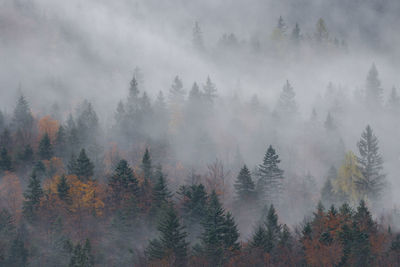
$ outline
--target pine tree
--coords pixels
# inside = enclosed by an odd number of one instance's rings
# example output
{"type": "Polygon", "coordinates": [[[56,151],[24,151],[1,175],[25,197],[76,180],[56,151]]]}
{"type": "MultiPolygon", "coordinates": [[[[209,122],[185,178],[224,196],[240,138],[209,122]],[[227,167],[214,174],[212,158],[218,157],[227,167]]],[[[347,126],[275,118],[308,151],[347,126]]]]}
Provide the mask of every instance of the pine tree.
{"type": "Polygon", "coordinates": [[[240,245],[238,241],[239,235],[239,233],[233,217],[231,213],[229,212],[228,212],[225,217],[224,230],[224,237],[223,237],[225,249],[232,252],[235,251],[240,250],[240,245]]]}
{"type": "Polygon", "coordinates": [[[153,260],[166,258],[173,259],[173,262],[170,263],[171,266],[186,266],[187,262],[187,250],[188,244],[185,239],[186,239],[187,234],[185,231],[183,226],[181,226],[180,222],[175,210],[172,205],[169,205],[162,219],[159,223],[157,228],[160,234],[159,238],[152,240],[147,248],[146,252],[150,260],[153,260]]]}
{"type": "Polygon", "coordinates": [[[297,45],[299,44],[301,37],[300,30],[300,28],[297,22],[295,25],[295,26],[292,31],[291,38],[292,42],[297,45]]]}
{"type": "Polygon", "coordinates": [[[383,167],[383,161],[381,156],[379,153],[378,138],[374,135],[370,126],[368,125],[363,133],[362,132],[361,138],[357,145],[358,145],[360,156],[358,159],[358,161],[362,175],[362,179],[357,180],[356,182],[361,194],[369,199],[377,199],[381,191],[383,190],[385,182],[385,177],[386,175],[382,173],[383,167]]]}
{"type": "Polygon", "coordinates": [[[185,95],[185,89],[184,91],[182,82],[178,76],[177,75],[174,79],[173,84],[172,84],[170,89],[169,90],[169,100],[172,105],[179,105],[182,103],[183,103],[185,95]]]}
{"type": "Polygon", "coordinates": [[[285,116],[290,116],[294,115],[297,111],[297,105],[295,99],[295,93],[292,86],[291,85],[288,80],[287,80],[283,88],[277,103],[276,110],[278,113],[286,118],[285,116]]]}
{"type": "Polygon", "coordinates": [[[40,205],[40,202],[44,194],[41,185],[40,181],[37,177],[35,172],[33,172],[31,176],[31,178],[28,185],[28,189],[25,191],[24,195],[25,199],[23,203],[23,213],[25,217],[28,221],[34,221],[36,218],[37,214],[36,214],[39,209],[40,205]]]}
{"type": "Polygon", "coordinates": [[[153,194],[152,192],[153,198],[153,209],[159,210],[169,203],[170,199],[172,196],[172,194],[168,189],[164,175],[162,172],[161,168],[158,168],[157,173],[157,181],[153,188],[153,194]]]}
{"type": "Polygon", "coordinates": [[[211,80],[209,76],[208,75],[206,82],[207,83],[203,86],[204,96],[205,100],[209,103],[212,104],[217,96],[217,90],[214,83],[211,80]]]}
{"type": "Polygon", "coordinates": [[[272,204],[268,211],[267,217],[265,222],[266,230],[266,237],[265,244],[266,252],[271,252],[273,248],[277,245],[281,231],[282,226],[278,223],[278,217],[274,208],[272,204]]]}
{"type": "Polygon", "coordinates": [[[398,96],[397,89],[394,87],[393,87],[387,103],[387,106],[389,110],[396,114],[400,111],[400,97],[398,96]]]}
{"type": "Polygon", "coordinates": [[[147,147],[143,156],[141,167],[144,177],[145,180],[148,180],[153,181],[153,172],[152,161],[150,153],[148,149],[147,147]]]}
{"type": "Polygon", "coordinates": [[[182,186],[177,194],[181,195],[183,203],[182,206],[183,216],[188,226],[198,223],[205,217],[207,210],[207,199],[208,197],[204,186],[201,184],[197,185],[196,184],[189,186],[182,186]]]}
{"type": "Polygon", "coordinates": [[[11,158],[8,154],[8,153],[7,149],[3,147],[1,150],[0,155],[0,170],[3,171],[12,171],[12,163],[11,158]]]}
{"type": "Polygon", "coordinates": [[[321,18],[320,18],[317,23],[316,27],[315,38],[318,42],[324,42],[328,41],[329,37],[329,33],[326,26],[325,21],[321,18]]]}
{"type": "Polygon", "coordinates": [[[94,173],[94,166],[93,164],[87,156],[85,150],[86,149],[82,149],[76,161],[76,168],[75,173],[78,177],[80,180],[85,181],[89,180],[93,175],[94,173]]]}
{"type": "Polygon", "coordinates": [[[56,135],[55,146],[55,151],[57,156],[64,157],[66,156],[66,152],[67,148],[66,146],[67,142],[67,138],[65,128],[61,125],[58,130],[56,135]]]}
{"type": "Polygon", "coordinates": [[[41,160],[50,160],[53,155],[53,149],[48,133],[45,133],[41,140],[40,139],[39,148],[39,156],[41,160]]]}
{"type": "Polygon", "coordinates": [[[18,100],[16,106],[14,110],[14,114],[12,124],[16,130],[17,129],[21,130],[25,133],[29,132],[33,126],[33,122],[34,120],[30,110],[29,105],[24,96],[22,95],[21,95],[18,100]]]}
{"type": "Polygon", "coordinates": [[[209,262],[210,266],[219,266],[222,264],[224,249],[223,245],[224,240],[225,222],[224,210],[219,202],[218,197],[215,191],[213,191],[210,196],[207,210],[207,214],[203,222],[203,226],[204,230],[202,234],[202,249],[206,257],[209,262]]]}
{"type": "Polygon", "coordinates": [[[256,230],[255,230],[250,243],[250,247],[260,249],[264,251],[267,251],[266,243],[267,235],[265,227],[261,224],[259,224],[256,228],[256,230]]]}
{"type": "Polygon", "coordinates": [[[276,153],[274,148],[270,145],[267,151],[264,156],[263,163],[258,166],[258,171],[259,179],[257,185],[258,196],[259,196],[261,201],[266,201],[270,204],[277,201],[280,193],[282,190],[282,185],[283,175],[284,171],[280,169],[278,165],[280,162],[279,157],[276,153]]]}
{"type": "Polygon", "coordinates": [[[327,177],[321,192],[321,199],[322,203],[326,206],[331,206],[329,205],[337,204],[338,199],[333,187],[332,181],[336,180],[337,175],[337,171],[335,167],[333,166],[332,165],[330,169],[329,169],[327,177]]]}
{"type": "Polygon", "coordinates": [[[25,246],[24,242],[20,239],[22,238],[18,236],[13,241],[8,254],[8,257],[4,266],[15,267],[21,267],[28,266],[28,251],[25,247],[25,246]]]}
{"type": "Polygon", "coordinates": [[[84,246],[78,243],[73,250],[73,254],[72,255],[69,263],[69,267],[90,267],[94,266],[94,258],[91,252],[91,245],[89,239],[86,239],[84,246]]]}
{"type": "Polygon", "coordinates": [[[70,186],[64,174],[60,178],[59,182],[57,184],[57,190],[58,196],[60,199],[68,204],[71,203],[71,198],[69,190],[70,190],[70,186]]]}
{"type": "Polygon", "coordinates": [[[120,160],[120,161],[114,171],[113,175],[109,178],[108,184],[112,191],[112,200],[116,203],[117,207],[125,198],[129,199],[133,197],[137,197],[138,191],[139,191],[138,182],[134,175],[133,171],[129,166],[126,160],[120,160]]]}
{"type": "Polygon", "coordinates": [[[375,64],[373,63],[368,73],[366,81],[365,95],[366,99],[366,104],[368,108],[373,110],[378,108],[381,107],[382,103],[382,98],[383,90],[381,87],[381,83],[379,79],[379,75],[377,70],[375,64]]]}
{"type": "Polygon", "coordinates": [[[244,165],[242,169],[240,171],[234,186],[236,190],[236,194],[239,201],[243,202],[241,203],[249,204],[249,201],[254,201],[256,197],[255,185],[251,177],[250,171],[248,169],[246,165],[244,165]]]}
{"type": "Polygon", "coordinates": [[[193,30],[193,40],[192,38],[193,46],[194,48],[199,50],[200,51],[204,51],[205,47],[204,48],[203,34],[198,22],[196,20],[193,30]]]}

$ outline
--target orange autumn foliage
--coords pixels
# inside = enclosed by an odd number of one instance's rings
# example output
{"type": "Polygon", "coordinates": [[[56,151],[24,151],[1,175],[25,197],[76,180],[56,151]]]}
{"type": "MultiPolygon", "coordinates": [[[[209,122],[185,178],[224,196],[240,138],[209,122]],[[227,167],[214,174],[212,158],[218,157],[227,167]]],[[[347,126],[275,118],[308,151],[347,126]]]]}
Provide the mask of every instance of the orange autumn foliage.
{"type": "Polygon", "coordinates": [[[57,132],[59,128],[59,122],[51,117],[52,116],[46,116],[41,118],[38,123],[39,134],[39,138],[40,138],[46,133],[48,133],[49,136],[51,141],[54,142],[57,132]]]}
{"type": "Polygon", "coordinates": [[[23,200],[22,187],[19,179],[14,173],[10,172],[5,172],[5,174],[2,178],[0,184],[0,204],[1,208],[5,208],[12,213],[18,216],[21,212],[21,208],[23,200]]]}

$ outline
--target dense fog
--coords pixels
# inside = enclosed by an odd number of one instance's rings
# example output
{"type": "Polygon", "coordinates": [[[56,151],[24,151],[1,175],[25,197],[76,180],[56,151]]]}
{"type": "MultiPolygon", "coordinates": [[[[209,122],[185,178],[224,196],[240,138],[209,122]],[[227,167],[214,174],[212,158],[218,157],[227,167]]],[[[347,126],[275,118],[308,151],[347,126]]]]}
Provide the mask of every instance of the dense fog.
{"type": "Polygon", "coordinates": [[[308,0],[192,1],[176,0],[98,1],[0,0],[0,207],[0,234],[5,241],[0,244],[0,265],[9,266],[197,266],[245,266],[246,259],[259,266],[397,266],[400,253],[399,171],[400,151],[400,104],[399,85],[400,36],[396,27],[399,22],[400,2],[393,0],[308,0]],[[332,240],[328,242],[322,230],[320,240],[329,252],[336,251],[337,259],[326,255],[308,243],[307,229],[315,235],[319,218],[331,218],[336,212],[345,218],[348,207],[355,224],[369,220],[377,229],[354,228],[352,242],[359,242],[355,233],[365,231],[369,250],[354,251],[362,243],[346,243],[344,223],[334,231],[329,227],[332,240]],[[206,217],[220,205],[224,223],[221,244],[214,240],[206,217]],[[172,221],[184,226],[187,244],[177,237],[178,248],[167,247],[165,224],[172,221]],[[260,252],[256,241],[265,220],[266,244],[260,252]],[[274,211],[279,218],[275,230],[271,230],[274,211]],[[196,192],[205,198],[195,201],[196,192]],[[13,255],[21,261],[12,265],[13,255]],[[290,259],[283,261],[286,248],[290,259]]]}

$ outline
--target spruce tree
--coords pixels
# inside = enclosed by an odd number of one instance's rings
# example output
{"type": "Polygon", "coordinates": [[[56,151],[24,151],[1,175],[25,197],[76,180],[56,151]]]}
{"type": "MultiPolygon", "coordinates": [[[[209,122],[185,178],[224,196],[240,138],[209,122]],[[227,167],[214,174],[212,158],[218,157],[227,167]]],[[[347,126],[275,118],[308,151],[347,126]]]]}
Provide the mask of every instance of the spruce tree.
{"type": "Polygon", "coordinates": [[[265,228],[264,225],[260,224],[256,227],[256,228],[250,242],[250,247],[260,249],[264,251],[267,251],[266,243],[267,237],[267,233],[265,228]]]}
{"type": "Polygon", "coordinates": [[[56,155],[61,157],[65,157],[66,153],[66,149],[67,149],[66,145],[67,139],[65,128],[61,125],[58,130],[56,136],[55,145],[55,149],[56,155]]]}
{"type": "Polygon", "coordinates": [[[283,175],[284,171],[280,169],[278,165],[280,162],[279,157],[276,153],[274,148],[270,145],[267,151],[264,156],[263,163],[258,166],[258,171],[259,179],[257,185],[257,190],[261,201],[265,201],[270,204],[277,201],[282,190],[282,185],[283,175]]]}
{"type": "Polygon", "coordinates": [[[25,247],[25,245],[21,238],[22,237],[17,236],[13,241],[8,254],[8,257],[4,266],[15,267],[23,267],[28,266],[28,251],[25,247]]]}
{"type": "Polygon", "coordinates": [[[315,38],[317,42],[324,42],[328,41],[329,37],[329,33],[326,26],[325,22],[321,17],[316,24],[315,38]]]}
{"type": "Polygon", "coordinates": [[[246,165],[244,165],[242,169],[240,171],[236,181],[234,185],[236,192],[237,197],[240,202],[245,204],[249,204],[249,201],[254,201],[256,197],[255,185],[251,177],[250,171],[248,169],[246,165]]]}
{"type": "Polygon", "coordinates": [[[208,75],[206,82],[206,83],[203,87],[204,97],[207,102],[211,104],[215,101],[214,100],[217,96],[217,90],[215,85],[211,80],[209,76],[208,75]]]}
{"type": "Polygon", "coordinates": [[[35,172],[33,172],[30,179],[28,186],[28,188],[25,192],[24,195],[25,199],[23,203],[23,212],[24,216],[27,220],[31,222],[35,220],[37,215],[37,211],[39,210],[41,200],[44,195],[41,185],[40,181],[37,177],[35,172]]]}
{"type": "Polygon", "coordinates": [[[8,153],[7,149],[3,147],[1,150],[0,155],[0,170],[3,171],[12,171],[12,163],[11,158],[8,154],[8,153]]]}
{"type": "Polygon", "coordinates": [[[203,222],[202,245],[202,249],[211,267],[212,266],[221,266],[223,259],[224,247],[224,243],[225,221],[224,210],[219,202],[218,197],[215,191],[212,192],[209,199],[206,217],[203,222]]]}
{"type": "Polygon", "coordinates": [[[167,258],[173,259],[173,262],[170,262],[171,266],[187,266],[187,250],[188,244],[186,240],[187,233],[185,231],[183,226],[181,226],[180,222],[175,210],[172,205],[169,205],[165,212],[164,216],[160,221],[157,228],[160,234],[159,238],[152,240],[147,248],[146,252],[150,260],[153,260],[167,258]]]}
{"type": "Polygon", "coordinates": [[[50,160],[53,155],[53,149],[48,133],[46,132],[42,138],[39,143],[39,156],[41,160],[50,160]]]}
{"type": "Polygon", "coordinates": [[[324,126],[327,131],[330,132],[334,131],[336,128],[335,122],[330,112],[328,112],[326,119],[324,123],[324,126]]]}
{"type": "Polygon", "coordinates": [[[358,157],[358,161],[361,173],[362,173],[362,178],[356,181],[358,190],[360,191],[361,195],[369,199],[376,200],[379,196],[384,187],[385,183],[385,179],[386,175],[382,173],[383,167],[383,161],[381,156],[379,153],[378,138],[374,135],[370,126],[368,125],[363,133],[362,132],[361,138],[357,145],[359,149],[360,157],[358,157]]]}
{"type": "Polygon", "coordinates": [[[389,110],[395,113],[398,113],[400,110],[400,97],[397,92],[397,89],[394,87],[393,87],[388,100],[387,105],[389,110]]]}
{"type": "Polygon", "coordinates": [[[33,149],[32,148],[29,144],[25,146],[23,151],[18,155],[19,160],[20,160],[25,163],[29,165],[32,164],[34,155],[33,149]]]}
{"type": "Polygon", "coordinates": [[[152,205],[153,205],[153,209],[158,210],[161,208],[165,207],[166,204],[168,204],[172,196],[172,194],[168,189],[167,185],[166,180],[163,173],[162,172],[161,168],[158,168],[157,175],[157,181],[153,188],[153,192],[152,195],[153,200],[152,205]]]}
{"type": "Polygon", "coordinates": [[[173,84],[172,84],[170,89],[169,90],[169,100],[172,106],[173,105],[174,106],[179,105],[183,103],[185,94],[185,89],[184,91],[182,82],[178,76],[177,75],[174,79],[173,84]]]}
{"type": "Polygon", "coordinates": [[[141,167],[143,174],[145,180],[149,180],[154,182],[153,179],[153,172],[152,161],[150,153],[147,147],[143,156],[141,167]]]}
{"type": "Polygon", "coordinates": [[[278,102],[276,107],[276,111],[284,118],[287,119],[286,115],[287,116],[292,116],[296,114],[297,110],[297,104],[295,100],[295,93],[292,86],[291,85],[288,80],[287,80],[285,84],[279,97],[278,102]]]}
{"type": "Polygon", "coordinates": [[[112,194],[112,198],[116,205],[118,206],[125,197],[129,199],[133,197],[137,197],[137,194],[139,190],[138,182],[134,175],[133,170],[129,166],[126,160],[120,160],[118,164],[108,182],[109,187],[111,188],[112,194]]]}
{"type": "Polygon", "coordinates": [[[379,79],[379,75],[377,70],[375,64],[373,63],[368,73],[366,81],[365,95],[367,107],[371,110],[375,110],[381,106],[382,102],[382,98],[383,90],[381,87],[381,83],[379,79]]]}
{"type": "Polygon", "coordinates": [[[71,202],[70,190],[70,186],[64,174],[60,178],[59,182],[57,184],[57,190],[58,196],[60,199],[68,204],[71,202]]]}
{"type": "Polygon", "coordinates": [[[228,211],[225,217],[224,230],[224,235],[223,237],[225,249],[232,252],[240,249],[240,245],[238,241],[239,236],[239,232],[237,228],[237,226],[231,213],[229,212],[228,211]]]}
{"type": "Polygon", "coordinates": [[[301,37],[300,32],[300,28],[297,22],[295,25],[295,26],[292,31],[291,38],[292,42],[297,45],[299,44],[301,37]]]}
{"type": "Polygon", "coordinates": [[[198,22],[196,20],[193,30],[193,38],[192,40],[194,48],[200,50],[198,51],[203,51],[205,47],[204,46],[203,36],[202,31],[200,27],[198,22]]]}
{"type": "Polygon", "coordinates": [[[86,239],[84,246],[78,243],[73,250],[73,252],[69,263],[69,267],[90,267],[94,266],[94,258],[91,252],[91,245],[89,239],[86,239]]]}
{"type": "Polygon", "coordinates": [[[11,137],[10,131],[6,128],[7,129],[4,129],[0,137],[0,147],[3,148],[8,149],[6,150],[11,150],[13,146],[13,141],[11,137]]]}
{"type": "Polygon", "coordinates": [[[336,179],[337,175],[337,169],[333,166],[332,165],[328,172],[325,183],[324,184],[321,191],[321,200],[323,204],[323,205],[328,206],[335,204],[337,204],[338,199],[336,194],[334,190],[332,182],[336,179]]]}
{"type": "Polygon", "coordinates": [[[20,130],[26,133],[30,131],[33,125],[34,120],[30,110],[29,105],[24,96],[22,95],[21,95],[18,100],[16,106],[14,110],[14,114],[12,122],[12,124],[16,130],[20,130]]]}
{"type": "Polygon", "coordinates": [[[76,161],[76,170],[75,174],[77,175],[80,180],[85,181],[89,180],[93,175],[94,173],[94,166],[93,164],[87,156],[85,150],[86,149],[82,149],[76,161]]]}
{"type": "Polygon", "coordinates": [[[266,237],[265,244],[266,252],[271,252],[274,247],[276,246],[280,236],[282,227],[278,222],[278,217],[274,208],[272,204],[268,211],[267,217],[265,222],[266,230],[266,237]]]}

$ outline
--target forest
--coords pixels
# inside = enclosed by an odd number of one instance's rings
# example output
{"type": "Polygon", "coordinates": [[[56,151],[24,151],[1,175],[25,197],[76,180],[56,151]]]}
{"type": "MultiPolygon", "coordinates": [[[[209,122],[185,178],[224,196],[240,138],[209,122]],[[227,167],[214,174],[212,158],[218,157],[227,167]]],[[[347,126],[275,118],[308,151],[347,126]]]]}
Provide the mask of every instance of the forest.
{"type": "Polygon", "coordinates": [[[72,267],[119,266],[400,266],[400,186],[398,164],[400,157],[400,96],[397,89],[400,52],[396,32],[386,25],[395,22],[400,5],[391,0],[343,1],[338,2],[302,0],[298,7],[295,0],[255,2],[247,5],[231,1],[193,3],[177,0],[162,4],[154,0],[112,3],[76,0],[58,5],[49,0],[7,0],[0,3],[0,211],[0,266],[68,266],[72,267]],[[348,8],[359,7],[362,11],[351,13],[348,8]],[[328,14],[327,9],[336,12],[338,17],[328,14]],[[305,17],[307,11],[314,16],[305,17]]]}

